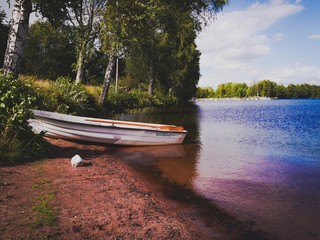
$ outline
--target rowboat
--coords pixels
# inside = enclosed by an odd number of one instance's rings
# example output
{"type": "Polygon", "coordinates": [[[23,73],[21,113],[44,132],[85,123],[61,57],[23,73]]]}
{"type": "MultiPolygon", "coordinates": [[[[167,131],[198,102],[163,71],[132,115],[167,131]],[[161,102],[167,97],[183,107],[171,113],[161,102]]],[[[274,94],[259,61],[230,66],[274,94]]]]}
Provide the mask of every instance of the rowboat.
{"type": "Polygon", "coordinates": [[[179,126],[138,122],[122,121],[107,119],[84,117],[69,115],[53,112],[37,110],[31,110],[33,114],[34,118],[27,120],[35,133],[39,133],[44,132],[45,136],[48,137],[99,143],[133,146],[166,145],[181,144],[186,136],[187,131],[179,126]]]}

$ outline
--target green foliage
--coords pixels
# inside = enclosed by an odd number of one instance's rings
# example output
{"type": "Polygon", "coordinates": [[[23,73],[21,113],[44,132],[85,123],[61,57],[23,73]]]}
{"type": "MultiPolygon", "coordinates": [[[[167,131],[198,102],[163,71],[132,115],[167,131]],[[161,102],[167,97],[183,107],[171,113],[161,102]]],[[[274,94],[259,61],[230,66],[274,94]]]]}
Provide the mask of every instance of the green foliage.
{"type": "Polygon", "coordinates": [[[174,63],[173,74],[172,72],[173,84],[173,91],[174,95],[178,98],[180,102],[185,102],[191,99],[195,95],[196,91],[196,86],[199,80],[200,76],[200,68],[199,64],[200,58],[200,53],[196,46],[195,41],[197,34],[198,29],[197,23],[193,20],[190,15],[186,13],[181,15],[179,19],[179,23],[177,27],[177,33],[172,35],[177,49],[174,50],[174,57],[170,64],[174,63]]]}
{"type": "Polygon", "coordinates": [[[37,85],[32,77],[25,77],[21,79],[16,79],[12,77],[5,77],[1,75],[0,78],[0,128],[1,132],[0,147],[0,158],[1,162],[5,163],[23,161],[24,159],[36,157],[45,156],[48,149],[48,144],[43,140],[42,135],[38,135],[34,134],[26,121],[31,117],[30,113],[27,109],[32,108],[36,108],[44,110],[55,111],[63,113],[82,115],[93,115],[94,110],[98,112],[93,95],[89,94],[83,86],[72,81],[68,78],[59,78],[46,88],[41,87],[37,85]]]}
{"type": "Polygon", "coordinates": [[[50,193],[45,195],[41,195],[38,197],[36,202],[32,209],[36,212],[37,218],[35,223],[35,227],[48,226],[55,226],[57,223],[57,215],[56,211],[52,208],[51,203],[55,198],[55,194],[56,193],[52,192],[50,193]]]}
{"type": "Polygon", "coordinates": [[[226,83],[218,85],[218,87],[216,91],[216,97],[219,98],[225,98],[232,97],[231,89],[232,87],[232,83],[230,82],[228,83],[226,83]]]}
{"type": "MultiPolygon", "coordinates": [[[[256,97],[284,98],[320,98],[320,86],[307,84],[297,84],[299,85],[290,84],[286,87],[280,84],[279,85],[269,80],[263,80],[248,87],[245,83],[227,83],[219,84],[215,94],[215,98],[233,98],[256,97]]],[[[213,96],[212,92],[207,88],[198,88],[197,91],[196,98],[212,98],[213,96]]]]}
{"type": "Polygon", "coordinates": [[[36,98],[31,84],[14,78],[10,76],[5,77],[0,74],[0,129],[1,133],[0,146],[0,161],[4,163],[16,162],[25,159],[44,155],[48,149],[41,135],[34,134],[26,121],[30,118],[30,114],[27,109],[34,105],[36,98]]]}
{"type": "Polygon", "coordinates": [[[49,110],[58,112],[63,113],[77,115],[90,115],[94,112],[96,105],[95,101],[93,96],[89,94],[83,85],[76,83],[69,78],[65,77],[61,77],[51,84],[51,90],[52,92],[49,100],[52,104],[49,110]]]}
{"type": "Polygon", "coordinates": [[[39,80],[35,77],[34,76],[20,75],[19,78],[22,82],[27,84],[31,86],[32,90],[33,101],[32,102],[32,108],[40,109],[45,110],[52,110],[56,103],[56,100],[50,95],[52,95],[52,91],[50,89],[49,83],[47,83],[43,86],[39,85],[39,80]]]}
{"type": "Polygon", "coordinates": [[[109,1],[105,12],[103,30],[101,35],[103,40],[103,48],[105,52],[114,55],[118,55],[121,53],[127,53],[127,66],[126,71],[130,78],[135,80],[136,85],[145,84],[149,81],[149,94],[153,94],[155,85],[158,91],[162,91],[166,94],[172,94],[181,102],[188,101],[195,93],[200,74],[199,62],[200,54],[196,47],[195,41],[197,33],[201,30],[202,22],[206,20],[208,16],[212,16],[217,12],[221,11],[223,7],[228,1],[224,0],[204,1],[205,0],[177,1],[156,1],[140,0],[138,1],[109,1]]]}
{"type": "Polygon", "coordinates": [[[66,9],[69,5],[79,4],[79,0],[68,0],[70,1],[60,0],[51,1],[45,0],[32,0],[33,4],[33,9],[36,9],[43,17],[47,18],[50,22],[56,26],[58,26],[62,24],[66,19],[67,12],[66,9]]]}
{"type": "MultiPolygon", "coordinates": [[[[184,4],[173,2],[164,4],[161,2],[147,1],[145,5],[131,6],[131,7],[126,4],[120,9],[115,10],[133,12],[131,18],[123,21],[133,23],[125,25],[126,32],[132,41],[128,44],[124,42],[129,48],[129,52],[126,56],[126,72],[128,77],[134,80],[135,85],[147,84],[152,80],[158,91],[173,94],[181,102],[189,100],[195,93],[200,74],[199,64],[200,54],[195,44],[196,34],[199,29],[197,23],[188,10],[184,9],[184,4]],[[136,24],[135,19],[143,19],[136,24]],[[133,31],[132,25],[138,28],[133,31]],[[138,11],[141,7],[142,11],[138,11]]],[[[125,23],[119,22],[120,26],[125,23]]],[[[114,22],[111,26],[116,26],[114,22]]]]}
{"type": "Polygon", "coordinates": [[[156,108],[163,108],[175,105],[178,103],[178,99],[177,98],[173,96],[169,96],[169,95],[159,91],[157,91],[152,97],[152,106],[156,108]]]}
{"type": "Polygon", "coordinates": [[[28,35],[22,63],[22,71],[24,74],[28,74],[36,76],[39,78],[55,79],[59,76],[73,76],[71,65],[76,61],[76,49],[75,36],[73,28],[69,26],[62,26],[55,28],[48,22],[37,21],[31,25],[28,35]]]}
{"type": "MultiPolygon", "coordinates": [[[[85,62],[84,63],[84,70],[85,68],[84,78],[81,82],[85,84],[100,85],[103,81],[105,72],[106,64],[108,61],[108,57],[100,51],[96,49],[93,49],[93,50],[87,53],[87,57],[85,62]]],[[[122,68],[119,69],[123,69],[123,66],[122,68]]],[[[121,63],[121,61],[118,62],[121,63]]]]}
{"type": "Polygon", "coordinates": [[[159,108],[168,106],[172,105],[176,103],[176,99],[172,97],[169,97],[160,93],[157,93],[153,96],[149,96],[148,92],[142,91],[134,90],[126,93],[125,91],[118,93],[110,93],[107,100],[106,105],[106,110],[110,113],[122,113],[126,111],[147,108],[159,108]]]}
{"type": "Polygon", "coordinates": [[[213,98],[215,97],[215,93],[213,88],[212,87],[208,87],[204,88],[198,87],[196,93],[195,97],[199,99],[204,98],[213,98]]]}
{"type": "Polygon", "coordinates": [[[238,98],[242,98],[246,97],[247,88],[248,88],[247,84],[245,83],[234,83],[233,85],[232,83],[231,89],[232,95],[238,98]]]}

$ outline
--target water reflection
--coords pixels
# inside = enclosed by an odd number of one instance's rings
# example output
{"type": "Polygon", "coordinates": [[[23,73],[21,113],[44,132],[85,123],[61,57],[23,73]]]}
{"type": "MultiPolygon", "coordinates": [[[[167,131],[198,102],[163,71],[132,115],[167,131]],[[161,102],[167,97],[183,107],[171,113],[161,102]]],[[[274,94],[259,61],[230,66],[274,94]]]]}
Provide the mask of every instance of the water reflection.
{"type": "Polygon", "coordinates": [[[173,158],[163,158],[156,162],[155,167],[160,170],[163,176],[181,185],[188,187],[192,187],[194,180],[198,176],[197,161],[197,156],[199,149],[199,145],[193,144],[187,144],[183,145],[186,153],[185,157],[172,159],[173,158]]]}
{"type": "Polygon", "coordinates": [[[320,211],[319,203],[320,199],[320,134],[319,130],[320,122],[320,101],[313,101],[304,100],[300,101],[276,101],[252,103],[238,102],[199,103],[201,111],[201,121],[200,134],[203,144],[198,166],[198,176],[194,182],[194,189],[238,216],[241,220],[249,220],[254,223],[256,228],[266,230],[281,239],[313,239],[320,236],[320,222],[318,218],[320,211]]]}
{"type": "Polygon", "coordinates": [[[128,164],[140,169],[144,169],[149,172],[150,168],[158,170],[163,178],[168,179],[182,185],[192,187],[193,181],[197,175],[197,165],[195,161],[197,158],[195,155],[197,152],[198,145],[192,144],[187,144],[183,145],[162,146],[142,147],[116,148],[114,154],[117,157],[123,160],[128,164]]]}
{"type": "Polygon", "coordinates": [[[184,147],[181,145],[173,145],[169,146],[158,146],[136,147],[129,147],[117,148],[115,154],[123,160],[129,164],[137,166],[149,166],[155,164],[156,160],[158,159],[167,158],[172,159],[184,157],[186,155],[185,152],[184,147]]]}

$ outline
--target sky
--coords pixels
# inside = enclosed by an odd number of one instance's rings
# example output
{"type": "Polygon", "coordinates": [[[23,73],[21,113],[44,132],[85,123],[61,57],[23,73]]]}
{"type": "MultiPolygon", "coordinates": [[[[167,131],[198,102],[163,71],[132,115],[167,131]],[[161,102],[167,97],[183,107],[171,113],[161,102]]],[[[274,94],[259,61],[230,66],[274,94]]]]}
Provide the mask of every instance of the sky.
{"type": "Polygon", "coordinates": [[[196,41],[198,48],[201,52],[200,67],[201,77],[198,86],[205,87],[213,87],[215,90],[220,83],[232,82],[252,84],[267,79],[286,86],[290,84],[301,84],[306,83],[320,85],[320,0],[230,0],[228,5],[216,17],[200,34],[196,41]]]}

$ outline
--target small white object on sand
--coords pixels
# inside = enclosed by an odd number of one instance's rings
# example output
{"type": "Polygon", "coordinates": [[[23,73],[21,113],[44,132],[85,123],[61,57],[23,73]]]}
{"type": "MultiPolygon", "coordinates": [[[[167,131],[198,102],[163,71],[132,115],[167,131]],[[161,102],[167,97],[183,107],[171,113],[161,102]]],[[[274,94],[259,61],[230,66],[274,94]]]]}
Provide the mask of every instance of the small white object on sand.
{"type": "Polygon", "coordinates": [[[78,167],[83,166],[84,163],[82,158],[77,154],[76,156],[75,154],[75,156],[71,158],[71,165],[74,167],[78,167]]]}

